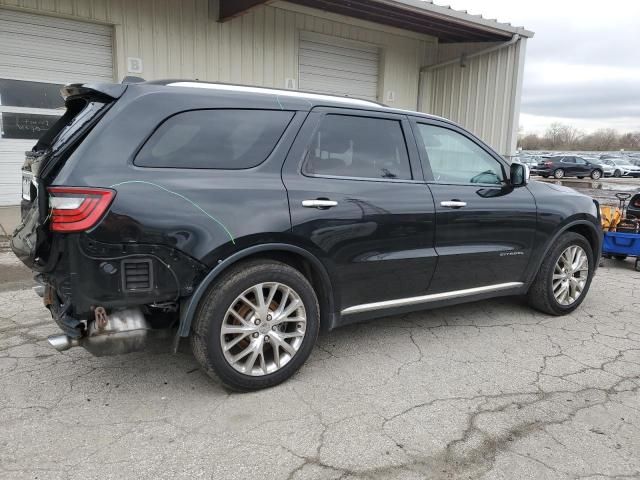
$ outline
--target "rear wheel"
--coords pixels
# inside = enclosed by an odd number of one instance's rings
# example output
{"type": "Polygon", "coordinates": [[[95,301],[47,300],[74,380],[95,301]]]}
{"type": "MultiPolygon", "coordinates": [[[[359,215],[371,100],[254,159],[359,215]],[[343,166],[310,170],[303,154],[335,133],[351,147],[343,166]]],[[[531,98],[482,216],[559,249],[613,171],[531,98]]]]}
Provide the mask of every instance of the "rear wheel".
{"type": "Polygon", "coordinates": [[[563,169],[559,168],[554,171],[554,178],[559,179],[561,179],[565,177],[565,172],[563,169]]]}
{"type": "Polygon", "coordinates": [[[285,264],[269,260],[261,260],[242,264],[228,271],[207,293],[196,315],[192,331],[191,342],[194,355],[205,371],[211,376],[217,375],[231,389],[246,391],[266,388],[279,384],[293,375],[310,355],[316,340],[319,328],[319,306],[314,290],[306,278],[297,270],[285,264]]]}
{"type": "Polygon", "coordinates": [[[597,180],[601,179],[603,175],[602,171],[598,170],[594,170],[590,175],[593,180],[597,180]]]}
{"type": "Polygon", "coordinates": [[[593,253],[590,245],[584,237],[575,233],[565,233],[555,244],[544,260],[536,277],[528,293],[529,303],[535,308],[546,313],[559,316],[571,313],[583,302],[591,284],[594,268],[593,253]]]}

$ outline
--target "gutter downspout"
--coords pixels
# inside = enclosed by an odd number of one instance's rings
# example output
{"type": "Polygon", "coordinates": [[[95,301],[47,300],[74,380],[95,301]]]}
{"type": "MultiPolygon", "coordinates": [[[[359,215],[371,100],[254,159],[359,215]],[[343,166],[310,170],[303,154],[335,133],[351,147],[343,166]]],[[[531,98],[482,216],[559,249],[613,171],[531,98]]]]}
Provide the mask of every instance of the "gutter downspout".
{"type": "Polygon", "coordinates": [[[468,55],[464,54],[459,57],[432,65],[424,66],[420,68],[419,75],[417,109],[419,111],[422,104],[424,92],[423,85],[424,73],[436,70],[458,63],[462,65],[468,60],[504,49],[516,44],[522,39],[521,35],[515,34],[509,41],[496,45],[490,47],[468,55]]]}

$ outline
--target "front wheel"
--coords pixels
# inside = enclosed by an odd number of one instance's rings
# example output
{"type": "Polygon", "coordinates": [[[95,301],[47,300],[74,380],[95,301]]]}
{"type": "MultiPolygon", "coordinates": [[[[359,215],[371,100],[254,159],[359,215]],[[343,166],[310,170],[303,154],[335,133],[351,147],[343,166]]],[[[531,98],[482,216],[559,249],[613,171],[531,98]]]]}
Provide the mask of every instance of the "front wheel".
{"type": "Polygon", "coordinates": [[[310,355],[318,335],[320,314],[317,297],[308,280],[297,270],[283,263],[269,260],[261,260],[241,264],[227,272],[207,293],[195,317],[191,337],[192,350],[196,359],[209,375],[219,377],[225,385],[235,390],[248,391],[271,387],[283,382],[294,374],[310,355]]]}
{"type": "Polygon", "coordinates": [[[613,176],[616,178],[618,178],[622,177],[622,172],[619,170],[615,170],[613,176]]]}
{"type": "Polygon", "coordinates": [[[601,179],[602,175],[603,175],[601,171],[599,170],[595,170],[591,173],[591,177],[593,180],[597,180],[601,179]]]}
{"type": "Polygon", "coordinates": [[[564,178],[565,174],[564,170],[562,169],[556,169],[554,172],[554,178],[559,179],[560,179],[564,178]]]}
{"type": "Polygon", "coordinates": [[[583,236],[575,233],[565,233],[555,244],[544,260],[528,293],[529,303],[535,308],[543,312],[556,316],[565,315],[574,311],[584,300],[590,287],[594,270],[593,252],[589,243],[583,236]]]}

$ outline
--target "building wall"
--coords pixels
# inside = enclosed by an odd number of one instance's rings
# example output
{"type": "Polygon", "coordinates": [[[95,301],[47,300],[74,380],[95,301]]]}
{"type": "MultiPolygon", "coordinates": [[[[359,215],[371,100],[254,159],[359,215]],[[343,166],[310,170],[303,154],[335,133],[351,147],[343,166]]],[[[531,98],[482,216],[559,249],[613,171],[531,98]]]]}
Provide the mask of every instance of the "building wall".
{"type": "MultiPolygon", "coordinates": [[[[458,63],[424,73],[422,86],[424,90],[421,110],[448,118],[462,125],[481,138],[503,155],[510,156],[515,154],[516,148],[524,63],[527,40],[523,39],[516,44],[506,48],[468,60],[464,68],[458,63]]],[[[438,61],[446,61],[452,58],[459,58],[464,51],[468,54],[478,50],[481,46],[476,45],[465,48],[464,44],[458,45],[441,45],[438,54],[438,61]]],[[[491,46],[484,43],[484,47],[491,46]]]]}
{"type": "Polygon", "coordinates": [[[424,111],[449,118],[467,127],[503,154],[510,155],[515,151],[525,45],[525,40],[510,48],[469,60],[466,69],[455,64],[423,75],[422,105],[418,105],[419,68],[481,46],[438,44],[436,38],[278,1],[251,10],[247,13],[224,23],[218,23],[209,16],[209,0],[0,0],[0,6],[114,25],[114,72],[118,81],[127,75],[127,57],[142,58],[144,79],[183,78],[237,83],[285,88],[287,79],[293,79],[298,86],[298,32],[305,30],[378,45],[381,50],[381,67],[379,100],[394,107],[424,111]],[[390,101],[389,93],[394,92],[394,100],[390,101]]]}
{"type": "Polygon", "coordinates": [[[209,17],[209,2],[204,0],[0,0],[1,5],[114,25],[115,59],[115,70],[118,81],[127,75],[127,57],[142,58],[144,71],[139,75],[146,79],[181,78],[228,82],[284,88],[286,79],[292,78],[298,86],[298,32],[303,30],[326,34],[378,45],[382,54],[380,100],[385,102],[389,91],[395,92],[395,101],[388,103],[394,107],[416,109],[419,69],[438,46],[435,38],[309,9],[284,2],[258,7],[245,14],[224,23],[218,23],[209,17]]]}

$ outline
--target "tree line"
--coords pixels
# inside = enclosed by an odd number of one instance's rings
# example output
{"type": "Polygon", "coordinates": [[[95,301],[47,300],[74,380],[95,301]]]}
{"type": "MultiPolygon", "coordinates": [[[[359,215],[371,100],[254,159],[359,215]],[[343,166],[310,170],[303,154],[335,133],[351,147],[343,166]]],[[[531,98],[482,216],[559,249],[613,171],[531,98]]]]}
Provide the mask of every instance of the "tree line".
{"type": "Polygon", "coordinates": [[[554,122],[543,135],[520,132],[518,146],[524,150],[558,150],[593,151],[640,150],[640,131],[635,132],[621,133],[613,129],[600,129],[588,134],[583,132],[572,126],[554,122]]]}

